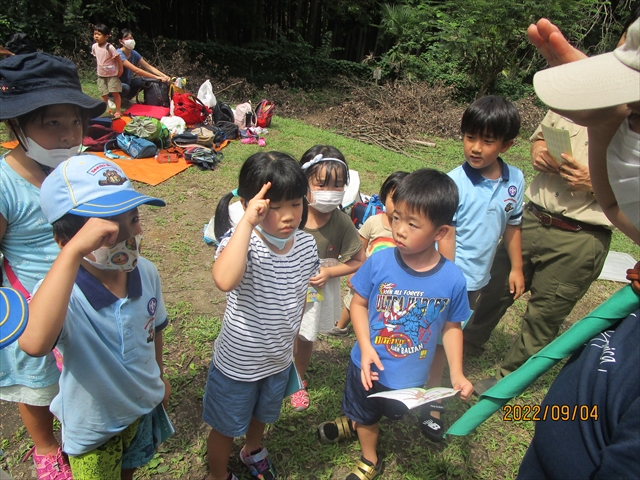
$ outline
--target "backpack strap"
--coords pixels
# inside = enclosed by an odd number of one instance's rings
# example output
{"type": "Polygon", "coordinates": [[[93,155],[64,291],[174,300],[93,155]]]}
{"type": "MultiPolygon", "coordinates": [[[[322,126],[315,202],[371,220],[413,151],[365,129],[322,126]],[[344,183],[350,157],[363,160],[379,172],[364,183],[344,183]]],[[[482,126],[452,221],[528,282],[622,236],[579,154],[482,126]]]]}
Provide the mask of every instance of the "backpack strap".
{"type": "Polygon", "coordinates": [[[3,267],[6,276],[8,280],[11,287],[20,292],[25,298],[27,302],[31,302],[31,295],[22,284],[17,277],[11,268],[8,261],[6,257],[4,257],[3,267]]]}
{"type": "Polygon", "coordinates": [[[111,143],[115,142],[115,146],[117,146],[117,139],[112,139],[108,141],[107,141],[104,146],[104,155],[109,158],[112,159],[124,159],[131,160],[131,158],[130,157],[118,155],[112,152],[112,151],[109,147],[111,143]]]}

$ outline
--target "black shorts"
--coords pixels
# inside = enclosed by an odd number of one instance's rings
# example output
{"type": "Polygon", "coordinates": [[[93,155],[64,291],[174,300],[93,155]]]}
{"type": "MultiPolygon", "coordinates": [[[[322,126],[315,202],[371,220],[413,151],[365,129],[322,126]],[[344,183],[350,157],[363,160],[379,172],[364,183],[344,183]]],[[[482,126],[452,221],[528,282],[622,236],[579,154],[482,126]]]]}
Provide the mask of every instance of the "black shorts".
{"type": "Polygon", "coordinates": [[[381,392],[394,390],[383,385],[377,381],[373,381],[373,387],[369,391],[365,390],[361,380],[361,371],[351,359],[348,367],[345,390],[343,396],[342,409],[345,415],[351,420],[363,425],[373,425],[379,422],[383,415],[392,420],[400,420],[409,409],[400,401],[383,398],[368,398],[370,394],[381,392]]]}

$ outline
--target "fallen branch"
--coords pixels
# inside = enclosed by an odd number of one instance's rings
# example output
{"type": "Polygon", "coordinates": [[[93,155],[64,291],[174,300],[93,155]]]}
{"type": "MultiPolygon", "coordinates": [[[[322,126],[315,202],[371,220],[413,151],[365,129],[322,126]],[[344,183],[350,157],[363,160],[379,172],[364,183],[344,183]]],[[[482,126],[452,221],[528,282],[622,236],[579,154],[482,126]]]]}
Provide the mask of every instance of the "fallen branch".
{"type": "Polygon", "coordinates": [[[436,147],[436,143],[432,142],[423,141],[412,139],[407,139],[408,142],[412,143],[426,147],[436,147]]]}

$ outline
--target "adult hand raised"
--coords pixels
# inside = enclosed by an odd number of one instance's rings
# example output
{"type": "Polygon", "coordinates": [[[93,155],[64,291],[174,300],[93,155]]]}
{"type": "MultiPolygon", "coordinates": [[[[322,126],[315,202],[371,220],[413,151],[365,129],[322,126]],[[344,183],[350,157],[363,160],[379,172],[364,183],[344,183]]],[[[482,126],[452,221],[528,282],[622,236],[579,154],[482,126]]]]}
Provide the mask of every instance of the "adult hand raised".
{"type": "Polygon", "coordinates": [[[536,24],[532,24],[528,27],[527,32],[529,40],[538,50],[552,67],[580,60],[587,58],[587,56],[579,50],[570,45],[558,27],[545,18],[541,18],[536,24]]]}

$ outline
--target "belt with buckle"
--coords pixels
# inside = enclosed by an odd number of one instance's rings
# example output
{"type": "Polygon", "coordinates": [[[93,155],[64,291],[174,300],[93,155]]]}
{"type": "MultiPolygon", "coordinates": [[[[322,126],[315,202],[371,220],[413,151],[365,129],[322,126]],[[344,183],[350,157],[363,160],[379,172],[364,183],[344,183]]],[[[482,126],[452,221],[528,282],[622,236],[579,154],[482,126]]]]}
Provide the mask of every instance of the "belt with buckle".
{"type": "Polygon", "coordinates": [[[528,206],[528,210],[538,218],[540,224],[547,227],[553,227],[568,231],[578,232],[579,231],[610,231],[603,226],[590,224],[567,218],[561,215],[553,214],[542,209],[529,201],[528,206]]]}

